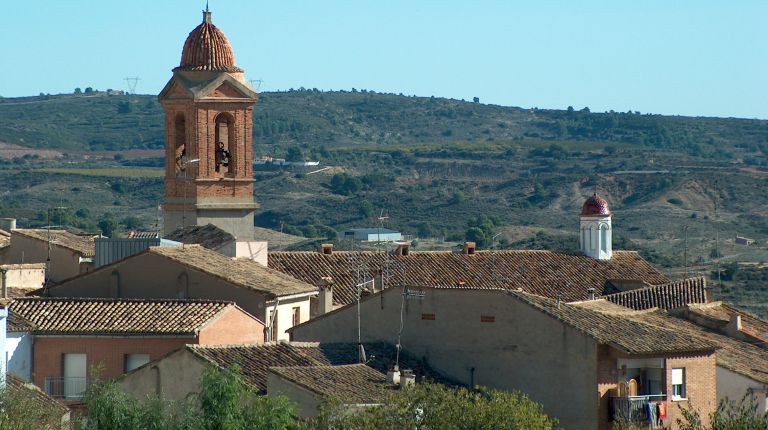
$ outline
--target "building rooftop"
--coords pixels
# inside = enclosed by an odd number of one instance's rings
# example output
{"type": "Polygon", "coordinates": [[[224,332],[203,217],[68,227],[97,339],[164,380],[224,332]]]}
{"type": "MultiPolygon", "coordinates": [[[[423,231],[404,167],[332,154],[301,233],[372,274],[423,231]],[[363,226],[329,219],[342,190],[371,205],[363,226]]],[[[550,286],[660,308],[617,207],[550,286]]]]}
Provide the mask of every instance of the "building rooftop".
{"type": "Polygon", "coordinates": [[[619,305],[636,310],[641,310],[653,308],[658,308],[668,310],[684,307],[689,304],[704,303],[708,302],[706,292],[707,286],[705,277],[695,277],[664,284],[635,289],[623,292],[605,295],[602,298],[619,305]]]}
{"type": "MultiPolygon", "coordinates": [[[[69,408],[62,403],[45,393],[38,387],[31,383],[25,382],[9,372],[6,376],[8,389],[12,392],[22,396],[30,401],[26,406],[29,407],[37,407],[48,410],[59,412],[63,416],[69,412],[69,408]]],[[[48,428],[42,425],[41,428],[48,428]]]]}
{"type": "Polygon", "coordinates": [[[11,316],[15,314],[20,317],[19,321],[32,326],[35,333],[44,334],[75,335],[195,335],[208,324],[212,322],[227,309],[237,307],[233,302],[196,300],[130,299],[61,298],[28,297],[13,300],[10,306],[11,316]]]}
{"type": "Polygon", "coordinates": [[[0,229],[0,249],[6,248],[6,247],[10,246],[11,234],[10,232],[0,229]]]}
{"type": "MultiPolygon", "coordinates": [[[[194,354],[220,367],[228,368],[235,364],[240,367],[242,375],[248,383],[262,393],[266,393],[266,377],[269,368],[276,367],[315,366],[332,366],[358,363],[358,345],[351,343],[336,343],[324,344],[312,342],[269,342],[261,345],[246,345],[212,346],[186,345],[186,348],[194,354]]],[[[396,350],[394,346],[386,343],[363,344],[369,358],[367,365],[379,372],[385,372],[392,367],[395,361],[396,350]]],[[[423,361],[413,357],[405,351],[400,352],[400,367],[412,369],[419,376],[427,376],[434,380],[445,380],[426,366],[423,361]]]]}
{"type": "Polygon", "coordinates": [[[364,364],[354,364],[331,366],[306,366],[272,367],[268,370],[283,378],[312,392],[325,397],[333,396],[349,403],[366,404],[381,402],[394,387],[386,382],[386,375],[364,364]]]}
{"type": "Polygon", "coordinates": [[[739,316],[741,321],[741,332],[753,338],[764,345],[768,345],[768,322],[753,314],[718,301],[706,304],[699,304],[688,306],[688,312],[701,317],[716,321],[723,325],[729,323],[733,317],[739,316]]]}
{"type": "MultiPolygon", "coordinates": [[[[84,257],[93,257],[95,254],[95,245],[94,241],[97,236],[90,235],[86,236],[82,236],[74,234],[65,230],[50,230],[50,238],[53,245],[59,246],[76,252],[80,254],[84,257]]],[[[43,241],[47,243],[49,238],[49,230],[45,229],[14,229],[11,234],[17,234],[43,241]]]]}
{"type": "Polygon", "coordinates": [[[213,25],[211,19],[211,13],[207,9],[203,14],[203,22],[190,32],[184,44],[179,70],[206,71],[243,72],[240,68],[236,67],[232,47],[223,32],[213,25]]]}
{"type": "Polygon", "coordinates": [[[347,232],[352,232],[366,234],[378,234],[376,233],[386,234],[399,233],[399,232],[391,229],[385,228],[381,228],[374,227],[370,228],[353,228],[345,230],[347,232]]]}
{"type": "Polygon", "coordinates": [[[635,311],[625,308],[621,311],[611,310],[606,312],[620,312],[623,317],[664,329],[673,330],[683,336],[716,344],[718,348],[716,358],[718,366],[725,368],[759,382],[768,384],[768,351],[763,343],[762,347],[745,340],[736,339],[713,329],[701,325],[684,317],[680,312],[669,313],[661,310],[649,311],[635,311]]]}
{"type": "Polygon", "coordinates": [[[313,285],[319,285],[324,277],[332,277],[334,286],[334,304],[343,305],[354,302],[358,283],[371,279],[379,269],[384,272],[385,286],[407,285],[417,287],[462,286],[475,289],[522,288],[525,292],[554,298],[560,296],[563,301],[585,300],[589,297],[589,288],[595,288],[596,295],[602,295],[613,291],[609,285],[611,280],[634,280],[653,285],[669,283],[669,279],[655,269],[635,251],[614,251],[611,260],[596,260],[580,254],[571,254],[537,250],[504,250],[500,251],[478,251],[473,254],[447,251],[410,252],[404,256],[374,252],[332,251],[330,255],[314,252],[273,252],[269,254],[269,267],[313,285]]]}
{"type": "Polygon", "coordinates": [[[208,249],[216,250],[225,244],[236,240],[233,235],[212,224],[208,224],[204,226],[193,225],[177,229],[164,238],[186,244],[198,244],[208,249]]]}
{"type": "Polygon", "coordinates": [[[599,196],[595,193],[587,199],[584,203],[582,207],[581,216],[598,216],[602,217],[611,215],[608,203],[605,199],[599,196]]]}
{"type": "Polygon", "coordinates": [[[276,296],[280,296],[313,292],[317,291],[317,287],[273,269],[268,268],[250,259],[233,259],[198,245],[188,245],[183,247],[151,247],[147,252],[164,257],[226,281],[252,290],[266,293],[276,296]]]}
{"type": "Polygon", "coordinates": [[[678,333],[675,329],[628,318],[620,306],[601,300],[609,306],[605,311],[595,309],[592,304],[585,306],[575,303],[559,303],[555,300],[518,291],[509,291],[509,293],[539,310],[595,339],[598,343],[612,346],[630,354],[663,354],[713,351],[718,348],[717,344],[709,340],[678,333]]]}

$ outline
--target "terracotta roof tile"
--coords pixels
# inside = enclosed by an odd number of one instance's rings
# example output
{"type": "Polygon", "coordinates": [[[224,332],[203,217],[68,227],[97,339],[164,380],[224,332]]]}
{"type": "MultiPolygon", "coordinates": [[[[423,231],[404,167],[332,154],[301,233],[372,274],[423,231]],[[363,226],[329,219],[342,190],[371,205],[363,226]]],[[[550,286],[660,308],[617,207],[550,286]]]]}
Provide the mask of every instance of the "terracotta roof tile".
{"type": "Polygon", "coordinates": [[[713,303],[688,306],[688,310],[692,313],[720,321],[726,323],[730,321],[732,316],[741,316],[741,331],[746,334],[765,343],[768,343],[768,322],[753,314],[718,301],[713,303]]]}
{"type": "Polygon", "coordinates": [[[684,307],[689,304],[707,302],[706,291],[706,277],[694,277],[660,285],[651,286],[603,296],[603,298],[616,304],[637,310],[641,310],[653,308],[658,308],[667,310],[684,307]]]}
{"type": "Polygon", "coordinates": [[[156,335],[194,335],[227,308],[236,307],[232,302],[193,300],[165,300],[73,298],[54,298],[31,297],[16,299],[10,305],[11,314],[16,313],[35,327],[35,333],[46,334],[77,335],[101,334],[126,335],[133,334],[156,335]]]}
{"type": "Polygon", "coordinates": [[[526,292],[554,298],[558,296],[567,301],[582,300],[588,298],[588,288],[595,288],[598,295],[604,294],[607,282],[613,279],[628,279],[637,280],[653,285],[668,283],[669,279],[655,269],[634,251],[614,251],[613,256],[610,260],[599,261],[579,254],[571,254],[534,250],[506,250],[502,251],[478,251],[472,255],[449,251],[418,252],[412,251],[406,256],[369,252],[334,251],[330,256],[317,252],[273,252],[269,254],[269,266],[312,285],[319,285],[322,277],[332,277],[334,282],[334,304],[343,305],[354,302],[357,282],[370,280],[379,269],[385,273],[385,286],[406,285],[418,287],[461,286],[478,289],[503,288],[514,289],[521,288],[526,292]]]}
{"type": "Polygon", "coordinates": [[[674,313],[671,314],[663,311],[643,312],[627,310],[625,317],[641,322],[676,331],[682,336],[687,336],[693,339],[701,339],[714,343],[719,347],[716,356],[718,366],[728,369],[762,383],[768,384],[768,350],[744,341],[733,338],[698,324],[674,313]]]}
{"type": "Polygon", "coordinates": [[[178,229],[166,236],[165,239],[171,240],[186,244],[198,244],[208,249],[214,250],[218,249],[225,244],[233,241],[236,239],[229,233],[212,224],[208,224],[204,226],[193,225],[178,229]]]}
{"type": "Polygon", "coordinates": [[[270,367],[269,371],[314,393],[327,397],[332,396],[346,402],[362,404],[376,403],[382,401],[395,386],[386,383],[386,375],[364,364],[348,364],[350,365],[326,366],[308,366],[270,367]]]}
{"type": "MultiPolygon", "coordinates": [[[[271,342],[260,345],[249,345],[209,346],[187,345],[187,349],[202,358],[220,367],[228,368],[235,364],[239,366],[246,381],[262,393],[266,393],[266,375],[270,367],[313,366],[326,366],[358,363],[358,345],[350,343],[335,343],[325,344],[310,342],[271,342]]],[[[380,372],[386,372],[394,363],[396,351],[395,346],[384,343],[372,343],[363,345],[369,358],[368,365],[380,372]]],[[[419,376],[427,376],[431,379],[442,381],[438,374],[426,367],[422,360],[417,359],[404,351],[400,352],[400,365],[402,369],[410,368],[419,376]]]]}
{"type": "Polygon", "coordinates": [[[593,338],[600,343],[613,346],[631,354],[660,354],[711,351],[716,349],[717,345],[704,339],[690,337],[679,333],[676,330],[640,322],[627,318],[621,313],[602,312],[586,306],[581,306],[577,303],[559,303],[555,300],[518,291],[509,291],[510,294],[593,338]]]}
{"type": "Polygon", "coordinates": [[[190,32],[184,44],[181,61],[178,69],[185,70],[223,71],[228,72],[242,72],[242,69],[235,66],[235,60],[232,48],[223,32],[210,22],[210,12],[204,12],[204,21],[190,32]]]}
{"type": "Polygon", "coordinates": [[[198,245],[188,245],[183,247],[151,247],[148,252],[162,256],[187,266],[237,285],[257,291],[279,296],[316,292],[317,287],[275,270],[265,267],[251,259],[233,259],[198,245]]]}
{"type": "MultiPolygon", "coordinates": [[[[71,233],[65,230],[50,230],[50,236],[52,244],[75,251],[85,257],[93,257],[95,254],[95,240],[96,236],[82,236],[71,233]]],[[[47,242],[49,233],[47,229],[16,229],[11,232],[42,241],[47,242]]]]}
{"type": "Polygon", "coordinates": [[[9,389],[14,392],[26,396],[30,396],[34,405],[47,409],[50,408],[60,412],[62,416],[69,412],[69,408],[49,395],[45,393],[32,383],[25,382],[12,374],[8,372],[7,377],[7,384],[9,389]]]}
{"type": "Polygon", "coordinates": [[[10,246],[11,234],[8,232],[4,230],[0,230],[0,249],[10,246]]]}

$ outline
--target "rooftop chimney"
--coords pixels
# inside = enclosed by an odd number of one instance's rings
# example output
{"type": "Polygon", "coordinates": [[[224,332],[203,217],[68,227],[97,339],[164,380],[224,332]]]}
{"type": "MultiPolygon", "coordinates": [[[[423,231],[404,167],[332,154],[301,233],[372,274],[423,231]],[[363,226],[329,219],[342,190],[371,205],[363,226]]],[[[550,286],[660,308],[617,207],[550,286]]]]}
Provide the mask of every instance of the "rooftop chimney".
{"type": "Polygon", "coordinates": [[[320,252],[325,255],[332,255],[333,253],[333,244],[321,244],[320,248],[320,252]]]}
{"type": "Polygon", "coordinates": [[[402,256],[407,256],[409,253],[411,244],[407,243],[401,243],[403,244],[399,244],[395,251],[395,255],[402,256]]]}
{"type": "Polygon", "coordinates": [[[595,288],[590,288],[588,289],[589,299],[591,300],[595,300],[595,288]]]}
{"type": "Polygon", "coordinates": [[[322,315],[329,312],[333,309],[333,286],[334,282],[332,277],[322,277],[319,286],[318,302],[318,306],[317,311],[318,315],[322,315]]]}
{"type": "Polygon", "coordinates": [[[399,381],[400,387],[403,388],[414,385],[416,379],[415,375],[412,370],[405,369],[401,371],[399,381]]]}
{"type": "Polygon", "coordinates": [[[476,243],[468,241],[464,243],[464,249],[463,253],[468,255],[472,255],[475,254],[476,247],[476,243]]]}

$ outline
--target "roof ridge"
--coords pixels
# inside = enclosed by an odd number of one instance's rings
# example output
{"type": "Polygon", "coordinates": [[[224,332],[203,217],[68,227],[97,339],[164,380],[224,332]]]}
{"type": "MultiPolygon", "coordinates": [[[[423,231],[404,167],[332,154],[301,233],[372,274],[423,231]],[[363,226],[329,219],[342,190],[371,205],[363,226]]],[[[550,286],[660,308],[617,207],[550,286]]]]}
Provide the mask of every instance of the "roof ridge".
{"type": "Polygon", "coordinates": [[[93,302],[116,303],[126,302],[133,303],[187,303],[222,304],[235,305],[235,301],[221,300],[187,298],[183,299],[177,298],[114,298],[92,297],[53,297],[31,296],[15,298],[12,301],[40,301],[63,302],[93,302]]]}

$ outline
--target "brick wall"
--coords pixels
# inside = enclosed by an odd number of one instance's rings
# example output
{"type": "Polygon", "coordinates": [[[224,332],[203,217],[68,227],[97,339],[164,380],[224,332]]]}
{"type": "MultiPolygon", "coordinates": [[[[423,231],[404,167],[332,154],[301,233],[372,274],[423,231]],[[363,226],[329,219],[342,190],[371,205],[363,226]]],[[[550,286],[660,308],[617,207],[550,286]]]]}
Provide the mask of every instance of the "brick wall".
{"type": "Polygon", "coordinates": [[[99,337],[50,337],[36,336],[34,342],[34,362],[32,376],[33,382],[43,390],[46,377],[63,377],[63,354],[70,353],[86,353],[88,370],[95,366],[101,366],[101,376],[105,378],[112,378],[123,375],[125,354],[149,354],[151,360],[157,359],[187,344],[197,344],[197,339],[192,337],[160,338],[137,337],[121,338],[99,337]]]}
{"type": "Polygon", "coordinates": [[[605,345],[600,345],[597,349],[597,383],[599,403],[597,416],[598,418],[597,428],[601,430],[611,430],[613,424],[610,420],[610,415],[609,415],[611,396],[615,394],[618,384],[617,355],[615,350],[605,345]]]}
{"type": "Polygon", "coordinates": [[[716,364],[715,353],[707,355],[696,355],[673,357],[666,357],[666,388],[668,411],[668,417],[667,422],[673,424],[673,428],[678,428],[674,425],[677,418],[681,418],[680,407],[692,407],[699,411],[704,427],[709,424],[709,415],[717,408],[716,381],[716,364]],[[672,394],[671,373],[673,368],[685,368],[686,400],[676,401],[672,400],[672,394]]]}

